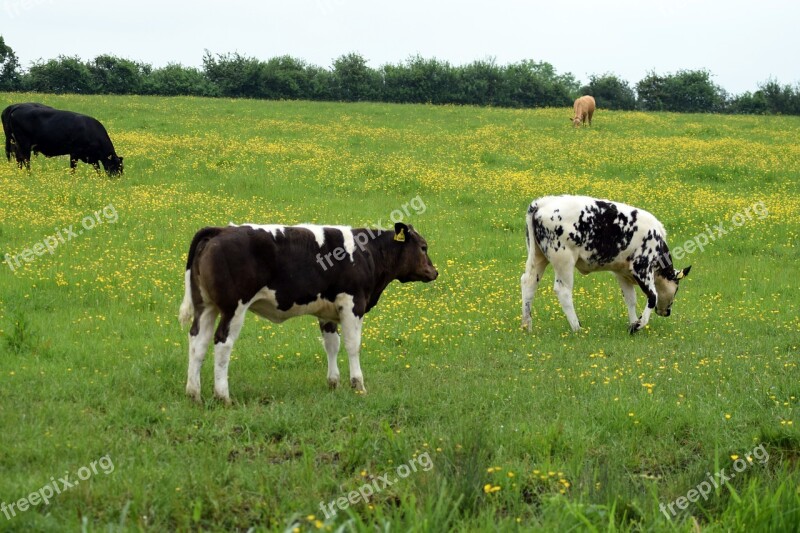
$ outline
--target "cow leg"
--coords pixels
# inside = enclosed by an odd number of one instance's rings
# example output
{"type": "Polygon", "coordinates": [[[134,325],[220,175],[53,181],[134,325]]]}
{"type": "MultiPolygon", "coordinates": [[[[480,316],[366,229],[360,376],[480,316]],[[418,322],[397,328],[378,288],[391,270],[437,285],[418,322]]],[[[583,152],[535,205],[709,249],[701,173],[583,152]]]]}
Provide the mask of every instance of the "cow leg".
{"type": "Polygon", "coordinates": [[[333,389],[338,387],[340,379],[340,375],[337,361],[337,357],[340,346],[340,338],[337,331],[338,325],[334,322],[319,320],[319,326],[322,334],[324,347],[328,358],[328,368],[327,379],[329,387],[333,389]]]}
{"type": "Polygon", "coordinates": [[[247,307],[240,304],[234,313],[222,312],[221,318],[214,337],[214,392],[215,396],[227,404],[231,403],[229,395],[228,380],[228,369],[231,351],[244,323],[247,307]]]}
{"type": "Polygon", "coordinates": [[[199,312],[195,311],[195,317],[189,333],[189,356],[188,373],[186,389],[186,394],[191,397],[197,402],[201,402],[201,393],[200,372],[207,350],[209,344],[213,335],[215,322],[218,312],[209,306],[199,312]]]}
{"type": "Polygon", "coordinates": [[[615,273],[615,275],[622,291],[623,298],[627,307],[629,319],[629,325],[633,325],[639,319],[636,310],[636,299],[635,284],[621,274],[615,273]]]}
{"type": "Polygon", "coordinates": [[[537,244],[533,242],[533,249],[531,250],[532,260],[530,258],[526,267],[526,271],[522,276],[521,281],[522,303],[522,328],[527,327],[529,333],[532,329],[531,316],[531,311],[535,293],[544,271],[549,263],[548,259],[546,258],[537,244]]]}
{"type": "Polygon", "coordinates": [[[349,307],[340,305],[340,319],[342,327],[345,347],[348,354],[350,377],[351,386],[358,392],[366,393],[362,371],[360,365],[360,357],[361,333],[363,321],[363,317],[356,316],[354,312],[352,300],[349,307]]]}
{"type": "Polygon", "coordinates": [[[574,264],[571,262],[565,262],[558,265],[553,264],[556,276],[554,284],[554,290],[557,295],[563,310],[573,331],[578,331],[581,326],[574,309],[572,296],[574,277],[574,264]]]}
{"type": "Polygon", "coordinates": [[[21,168],[25,167],[28,170],[30,170],[31,148],[30,144],[21,143],[17,143],[15,153],[17,160],[18,167],[21,168]]]}
{"type": "Polygon", "coordinates": [[[647,304],[640,318],[634,323],[629,326],[629,332],[632,334],[644,328],[649,321],[650,316],[657,303],[657,294],[654,281],[654,275],[652,271],[648,271],[646,274],[634,273],[634,276],[639,286],[647,297],[647,304]]]}

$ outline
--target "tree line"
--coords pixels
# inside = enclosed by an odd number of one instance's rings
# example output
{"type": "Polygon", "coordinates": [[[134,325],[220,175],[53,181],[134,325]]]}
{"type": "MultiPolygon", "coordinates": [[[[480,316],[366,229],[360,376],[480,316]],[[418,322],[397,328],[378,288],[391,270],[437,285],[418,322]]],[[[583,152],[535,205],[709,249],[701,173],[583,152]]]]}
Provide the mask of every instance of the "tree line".
{"type": "Polygon", "coordinates": [[[402,62],[373,68],[357,53],[346,54],[334,60],[331,68],[323,68],[289,56],[274,57],[266,61],[233,53],[214,55],[206,51],[201,69],[174,64],[155,69],[149,64],[102,54],[87,62],[75,56],[61,56],[46,61],[40,60],[23,70],[14,52],[0,36],[0,91],[25,91],[47,93],[174,95],[268,99],[292,99],[353,102],[358,101],[477,105],[520,108],[569,106],[578,95],[592,94],[600,108],[627,110],[756,114],[800,114],[800,86],[783,85],[774,80],[767,80],[754,91],[732,96],[713,82],[711,73],[705,70],[686,70],[665,74],[650,73],[633,86],[613,74],[592,75],[584,86],[570,73],[559,74],[550,63],[527,60],[502,66],[491,60],[480,60],[464,65],[452,65],[448,62],[416,56],[402,62]]]}

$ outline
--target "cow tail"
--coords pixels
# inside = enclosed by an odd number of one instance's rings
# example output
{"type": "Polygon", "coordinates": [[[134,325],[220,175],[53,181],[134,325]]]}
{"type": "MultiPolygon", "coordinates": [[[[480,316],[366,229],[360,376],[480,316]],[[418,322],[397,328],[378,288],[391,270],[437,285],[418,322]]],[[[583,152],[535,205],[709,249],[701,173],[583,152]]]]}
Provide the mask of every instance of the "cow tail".
{"type": "Polygon", "coordinates": [[[194,307],[192,297],[192,281],[191,270],[196,256],[202,249],[205,245],[207,241],[219,234],[224,229],[217,227],[207,227],[198,231],[195,235],[191,243],[188,255],[185,273],[185,289],[184,298],[180,307],[179,314],[179,321],[182,326],[189,325],[193,319],[194,313],[194,307]]]}
{"type": "Polygon", "coordinates": [[[528,254],[528,262],[530,267],[532,267],[533,256],[534,238],[535,235],[534,230],[535,216],[538,210],[538,206],[535,201],[530,204],[526,214],[526,243],[528,254]]]}
{"type": "Polygon", "coordinates": [[[8,115],[10,115],[5,108],[0,116],[0,121],[2,125],[4,131],[5,141],[5,153],[8,161],[10,162],[11,142],[11,134],[8,115]]]}

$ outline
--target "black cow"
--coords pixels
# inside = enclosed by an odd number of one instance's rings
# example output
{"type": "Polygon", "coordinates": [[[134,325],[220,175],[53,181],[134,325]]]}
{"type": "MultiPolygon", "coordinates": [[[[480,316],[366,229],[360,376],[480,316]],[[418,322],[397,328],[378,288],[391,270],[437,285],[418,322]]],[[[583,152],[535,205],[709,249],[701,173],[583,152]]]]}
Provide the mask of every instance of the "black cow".
{"type": "Polygon", "coordinates": [[[101,163],[109,176],[123,174],[123,158],[117,156],[112,143],[104,126],[97,120],[88,116],[68,111],[59,110],[37,103],[23,103],[9,105],[2,113],[2,122],[6,140],[6,154],[9,161],[12,147],[19,167],[30,168],[31,153],[41,153],[47,157],[70,155],[70,168],[75,169],[78,160],[91,164],[99,171],[101,163]]]}
{"type": "Polygon", "coordinates": [[[369,229],[353,229],[343,226],[283,225],[251,225],[204,228],[196,233],[190,246],[185,275],[185,294],[179,315],[181,324],[192,323],[189,335],[189,361],[186,393],[196,400],[200,400],[200,369],[212,336],[214,340],[215,395],[229,404],[228,366],[233,345],[239,335],[247,309],[278,324],[297,315],[317,316],[328,360],[328,385],[334,389],[339,383],[337,356],[340,344],[338,324],[342,325],[345,348],[348,353],[351,385],[359,392],[365,392],[359,357],[363,316],[378,303],[381,294],[390,282],[433,281],[439,275],[427,254],[427,242],[413,227],[397,222],[393,232],[369,229]],[[214,327],[218,314],[221,318],[215,332],[214,327]]]}

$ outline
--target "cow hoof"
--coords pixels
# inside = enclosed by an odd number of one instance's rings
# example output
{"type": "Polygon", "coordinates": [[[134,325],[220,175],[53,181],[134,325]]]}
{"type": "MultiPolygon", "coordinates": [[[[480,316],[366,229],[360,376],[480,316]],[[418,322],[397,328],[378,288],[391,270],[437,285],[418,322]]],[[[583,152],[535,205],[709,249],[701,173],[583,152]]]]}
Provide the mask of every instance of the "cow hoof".
{"type": "Polygon", "coordinates": [[[223,396],[215,393],[215,397],[219,400],[223,402],[226,406],[230,406],[232,404],[231,400],[229,396],[223,396]]]}
{"type": "Polygon", "coordinates": [[[190,389],[188,386],[186,390],[186,395],[191,398],[194,402],[198,403],[202,403],[201,395],[199,390],[195,389],[190,389]]]}
{"type": "Polygon", "coordinates": [[[637,322],[634,323],[629,325],[629,329],[628,330],[631,335],[635,334],[638,331],[642,329],[641,323],[637,321],[637,322]]]}
{"type": "Polygon", "coordinates": [[[329,389],[334,390],[338,388],[339,384],[339,378],[328,378],[327,382],[328,382],[329,389]]]}
{"type": "Polygon", "coordinates": [[[359,378],[351,378],[351,387],[355,389],[357,393],[365,394],[366,390],[363,383],[363,379],[359,378]]]}

